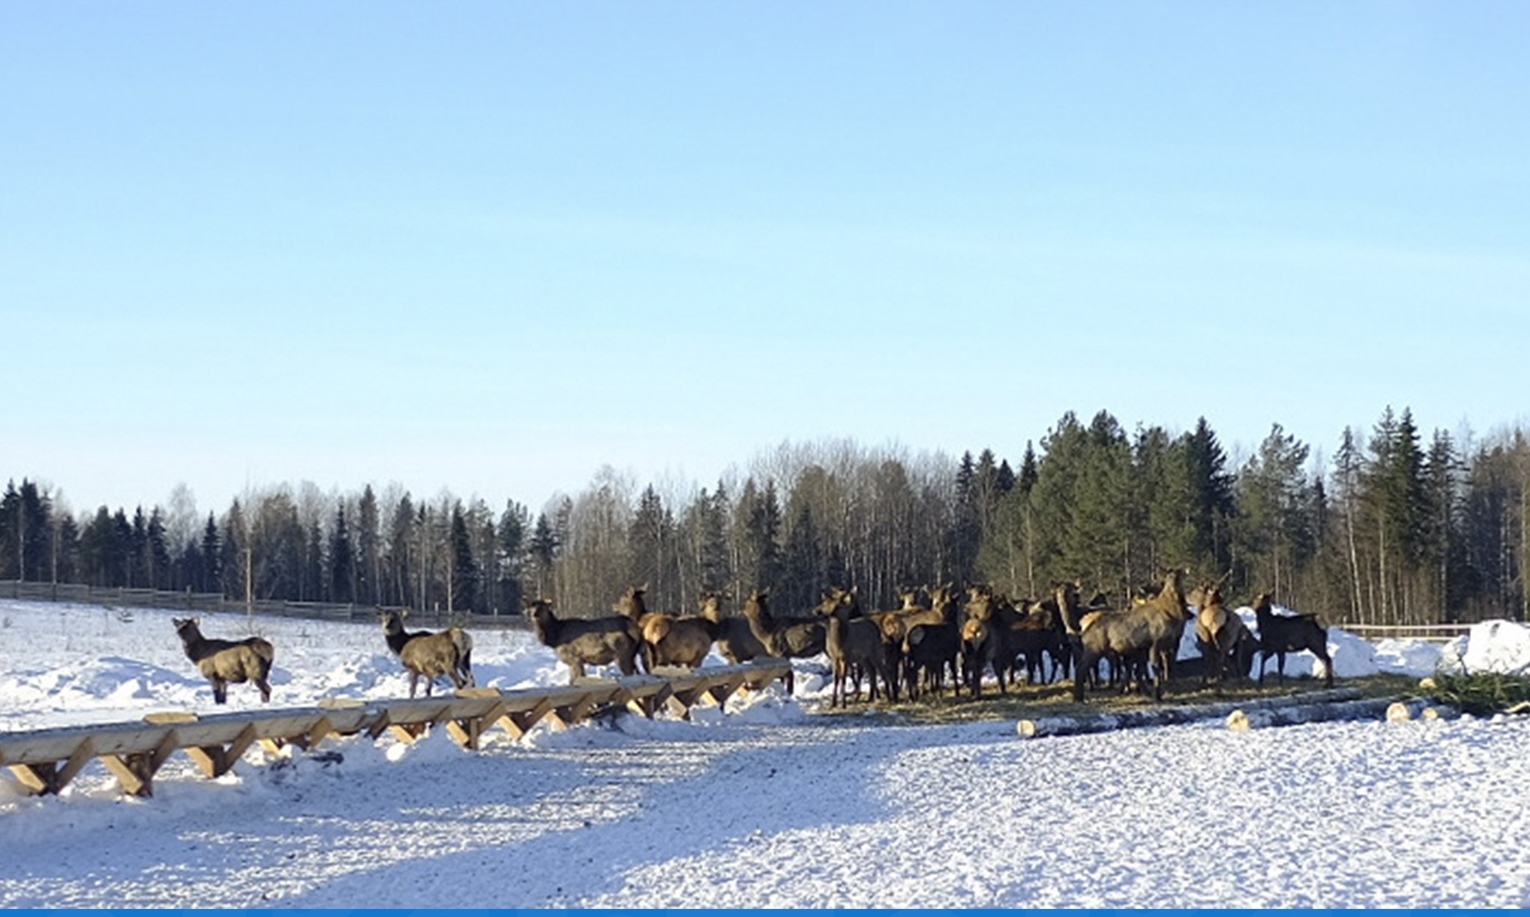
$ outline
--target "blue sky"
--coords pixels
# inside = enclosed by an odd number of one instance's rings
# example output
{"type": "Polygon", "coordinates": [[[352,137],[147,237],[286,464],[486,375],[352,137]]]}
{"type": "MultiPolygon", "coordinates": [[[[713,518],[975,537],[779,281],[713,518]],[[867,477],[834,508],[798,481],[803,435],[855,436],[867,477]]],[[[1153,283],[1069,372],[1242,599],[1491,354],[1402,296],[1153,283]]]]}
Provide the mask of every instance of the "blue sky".
{"type": "Polygon", "coordinates": [[[162,503],[178,483],[219,513],[245,488],[312,481],[325,491],[389,485],[540,506],[557,492],[578,493],[605,464],[637,479],[711,482],[778,443],[839,439],[954,455],[987,447],[1014,461],[1067,411],[1183,430],[1205,415],[1230,450],[1251,450],[1274,424],[1329,452],[1346,425],[1368,431],[1387,405],[1411,408],[1420,427],[1487,431],[1524,420],[1530,314],[1530,6],[1520,3],[391,3],[8,3],[0,4],[0,324],[10,390],[0,442],[0,475],[59,487],[75,510],[162,503]]]}

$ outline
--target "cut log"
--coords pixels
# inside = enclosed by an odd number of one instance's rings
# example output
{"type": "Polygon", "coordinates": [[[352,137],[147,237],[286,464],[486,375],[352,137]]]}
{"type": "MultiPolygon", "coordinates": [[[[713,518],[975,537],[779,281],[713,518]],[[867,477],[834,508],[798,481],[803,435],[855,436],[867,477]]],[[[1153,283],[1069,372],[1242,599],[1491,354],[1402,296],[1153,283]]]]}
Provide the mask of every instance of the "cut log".
{"type": "Polygon", "coordinates": [[[1116,712],[1050,716],[1019,720],[1016,733],[1023,738],[1071,735],[1112,731],[1120,729],[1172,725],[1225,717],[1241,709],[1270,709],[1307,704],[1330,704],[1358,699],[1362,692],[1353,688],[1339,688],[1298,695],[1267,698],[1236,702],[1222,702],[1200,705],[1185,705],[1116,712]]]}
{"type": "Polygon", "coordinates": [[[1236,731],[1245,731],[1256,728],[1363,719],[1384,719],[1390,722],[1413,720],[1415,707],[1421,711],[1425,706],[1423,701],[1400,701],[1389,698],[1373,698],[1326,704],[1305,704],[1248,711],[1238,710],[1228,716],[1226,726],[1236,731]]]}

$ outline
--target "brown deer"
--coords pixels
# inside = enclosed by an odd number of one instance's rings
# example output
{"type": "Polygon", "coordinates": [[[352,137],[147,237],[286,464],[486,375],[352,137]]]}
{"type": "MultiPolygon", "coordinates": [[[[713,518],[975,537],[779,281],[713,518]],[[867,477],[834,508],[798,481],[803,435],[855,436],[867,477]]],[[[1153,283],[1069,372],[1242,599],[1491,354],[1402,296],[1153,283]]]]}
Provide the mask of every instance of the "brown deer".
{"type": "Polygon", "coordinates": [[[268,678],[274,659],[274,647],[270,642],[258,636],[235,641],[203,637],[200,631],[198,618],[173,618],[172,622],[182,642],[185,653],[212,686],[215,704],[226,704],[228,684],[250,681],[259,689],[263,702],[270,702],[271,690],[268,678]]]}
{"type": "Polygon", "coordinates": [[[1231,665],[1234,675],[1238,674],[1237,655],[1242,644],[1247,637],[1247,629],[1241,617],[1225,607],[1219,583],[1205,583],[1192,592],[1189,602],[1196,607],[1195,631],[1197,643],[1201,649],[1203,661],[1202,682],[1221,685],[1231,665]]]}
{"type": "Polygon", "coordinates": [[[1150,598],[1135,601],[1130,609],[1120,612],[1096,612],[1083,617],[1074,604],[1063,617],[1077,656],[1073,695],[1076,701],[1083,701],[1086,673],[1093,670],[1100,658],[1113,659],[1112,670],[1141,673],[1140,683],[1144,684],[1150,667],[1155,699],[1161,700],[1164,686],[1172,677],[1173,664],[1188,616],[1181,584],[1183,572],[1177,569],[1166,574],[1161,589],[1150,598]]]}
{"type": "Polygon", "coordinates": [[[616,664],[623,675],[635,675],[640,639],[632,632],[632,622],[625,617],[614,615],[591,619],[559,619],[554,612],[552,600],[536,598],[524,601],[525,613],[532,622],[540,642],[554,650],[559,659],[569,667],[571,684],[586,675],[586,666],[616,664]]]}
{"type": "Polygon", "coordinates": [[[703,592],[698,601],[700,615],[717,625],[715,644],[719,653],[731,664],[741,664],[767,654],[766,646],[755,635],[748,620],[741,616],[731,616],[724,614],[721,603],[729,597],[726,592],[703,592]]]}

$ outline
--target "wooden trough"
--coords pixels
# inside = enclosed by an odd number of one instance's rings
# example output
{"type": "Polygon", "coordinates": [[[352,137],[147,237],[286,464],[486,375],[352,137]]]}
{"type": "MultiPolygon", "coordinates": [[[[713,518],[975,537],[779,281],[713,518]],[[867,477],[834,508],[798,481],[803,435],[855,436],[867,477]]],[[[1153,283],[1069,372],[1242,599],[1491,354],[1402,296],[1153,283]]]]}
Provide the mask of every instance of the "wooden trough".
{"type": "Polygon", "coordinates": [[[544,718],[565,727],[604,711],[627,709],[649,718],[664,707],[687,719],[693,705],[708,699],[719,705],[745,684],[758,687],[786,677],[791,668],[784,659],[608,679],[585,678],[570,686],[525,689],[465,688],[441,697],[379,700],[327,699],[312,707],[202,715],[179,711],[148,714],[139,721],[66,727],[0,734],[0,766],[7,767],[27,791],[36,794],[57,794],[93,760],[99,760],[116,777],[124,794],[151,796],[153,777],[175,751],[184,751],[209,779],[224,775],[257,742],[273,753],[288,745],[308,749],[328,737],[364,734],[374,739],[389,731],[402,741],[413,742],[440,725],[464,748],[478,749],[483,732],[497,725],[518,740],[544,718]]]}

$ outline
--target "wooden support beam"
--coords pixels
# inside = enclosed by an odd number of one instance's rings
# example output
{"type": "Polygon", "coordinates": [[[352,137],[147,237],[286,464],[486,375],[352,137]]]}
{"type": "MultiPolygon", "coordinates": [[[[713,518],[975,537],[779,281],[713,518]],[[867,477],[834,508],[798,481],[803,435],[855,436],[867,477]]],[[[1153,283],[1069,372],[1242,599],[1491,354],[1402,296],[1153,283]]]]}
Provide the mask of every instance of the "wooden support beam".
{"type": "Polygon", "coordinates": [[[221,746],[190,746],[184,749],[186,753],[198,766],[207,778],[214,778],[222,773],[223,763],[222,759],[223,751],[221,746]]]}
{"type": "Polygon", "coordinates": [[[742,675],[731,676],[726,682],[708,688],[706,693],[720,706],[725,706],[727,699],[741,687],[745,684],[747,676],[742,675]]]}
{"type": "Polygon", "coordinates": [[[388,730],[392,732],[396,738],[406,743],[411,744],[424,736],[428,729],[428,724],[422,723],[393,723],[388,726],[388,730]]]}
{"type": "Polygon", "coordinates": [[[40,762],[35,764],[14,764],[8,766],[20,783],[33,795],[43,795],[54,792],[54,781],[57,769],[56,763],[48,762],[40,762]]]}
{"type": "Polygon", "coordinates": [[[254,722],[246,725],[229,745],[188,746],[185,750],[208,778],[215,779],[228,772],[256,740],[258,735],[254,722]]]}
{"type": "Polygon", "coordinates": [[[326,715],[321,715],[305,735],[299,738],[295,737],[292,742],[305,750],[316,745],[323,739],[334,731],[331,719],[326,715]]]}
{"type": "Polygon", "coordinates": [[[101,761],[118,780],[119,788],[124,794],[142,797],[152,796],[152,783],[153,771],[150,767],[148,755],[141,753],[133,753],[125,755],[106,755],[101,757],[101,761]]]}
{"type": "Polygon", "coordinates": [[[256,741],[258,734],[254,723],[249,723],[223,753],[224,767],[218,776],[230,770],[251,746],[256,741]]]}
{"type": "Polygon", "coordinates": [[[534,725],[553,710],[553,701],[549,698],[544,698],[527,709],[506,714],[499,722],[514,739],[519,739],[529,732],[534,725]]]}
{"type": "Polygon", "coordinates": [[[58,770],[55,779],[55,785],[52,792],[56,793],[64,788],[96,754],[93,739],[86,737],[71,755],[62,768],[58,770]]]}
{"type": "MultiPolygon", "coordinates": [[[[168,730],[156,748],[147,752],[105,755],[101,757],[103,764],[117,777],[120,789],[125,794],[142,797],[152,796],[152,779],[178,746],[179,738],[175,729],[168,730]]],[[[179,722],[190,722],[195,720],[194,714],[189,720],[179,720],[179,722]]]]}
{"type": "Polygon", "coordinates": [[[624,701],[627,708],[651,720],[658,709],[670,699],[672,692],[667,682],[660,682],[640,689],[624,691],[620,698],[624,701]]]}
{"type": "Polygon", "coordinates": [[[12,764],[10,768],[26,789],[35,795],[53,795],[59,793],[95,755],[93,740],[87,736],[80,741],[68,757],[62,761],[12,764]]]}

